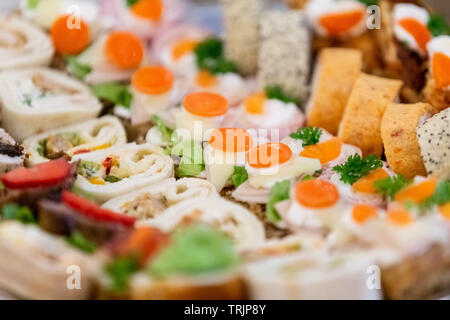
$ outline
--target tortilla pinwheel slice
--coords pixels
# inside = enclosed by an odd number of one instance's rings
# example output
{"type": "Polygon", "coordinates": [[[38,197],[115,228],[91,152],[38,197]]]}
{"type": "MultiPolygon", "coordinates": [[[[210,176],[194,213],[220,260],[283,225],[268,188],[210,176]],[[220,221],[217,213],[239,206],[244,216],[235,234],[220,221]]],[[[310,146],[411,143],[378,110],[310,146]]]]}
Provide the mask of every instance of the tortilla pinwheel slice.
{"type": "Polygon", "coordinates": [[[143,188],[118,197],[110,200],[103,204],[105,208],[128,215],[132,216],[139,220],[149,219],[153,219],[159,216],[166,208],[188,199],[197,198],[201,198],[218,197],[218,194],[214,186],[206,180],[195,178],[184,178],[177,180],[170,178],[160,183],[143,188]]]}
{"type": "Polygon", "coordinates": [[[167,178],[173,177],[174,166],[172,158],[164,154],[163,150],[159,147],[151,144],[144,144],[138,145],[134,143],[130,143],[122,146],[118,146],[85,154],[77,155],[73,157],[73,161],[80,161],[79,165],[78,174],[75,184],[80,190],[92,196],[93,199],[99,202],[105,202],[110,199],[143,187],[158,183],[167,178]]]}
{"type": "Polygon", "coordinates": [[[0,229],[0,258],[2,262],[0,266],[0,286],[9,292],[22,298],[33,299],[87,299],[93,287],[93,280],[102,260],[99,256],[88,255],[71,247],[62,237],[58,237],[45,232],[37,226],[31,224],[27,225],[14,221],[1,222],[0,229]],[[72,267],[77,266],[81,276],[80,290],[70,290],[67,284],[69,284],[68,277],[77,270],[72,267]]]}
{"type": "Polygon", "coordinates": [[[167,209],[154,219],[149,219],[141,222],[141,224],[157,227],[164,231],[171,231],[188,224],[195,223],[199,223],[209,225],[221,231],[231,238],[239,250],[246,250],[262,244],[265,240],[265,233],[263,225],[252,213],[243,207],[227,200],[212,198],[196,198],[181,202],[167,209]]]}
{"type": "Polygon", "coordinates": [[[122,124],[116,117],[110,116],[105,116],[98,119],[93,119],[73,125],[44,132],[44,133],[25,139],[22,144],[28,157],[26,158],[27,165],[31,166],[53,159],[59,158],[64,156],[71,157],[78,154],[83,154],[112,147],[118,145],[123,145],[127,143],[127,139],[125,130],[122,124]]]}
{"type": "Polygon", "coordinates": [[[53,45],[49,37],[38,27],[16,15],[10,15],[0,17],[0,71],[18,68],[45,66],[49,65],[54,53],[53,45]]]}
{"type": "Polygon", "coordinates": [[[80,82],[71,78],[63,73],[45,68],[34,68],[12,71],[6,71],[0,75],[0,93],[1,119],[3,127],[10,133],[12,137],[20,141],[37,133],[96,117],[100,112],[102,107],[100,103],[91,93],[89,88],[80,82]]]}

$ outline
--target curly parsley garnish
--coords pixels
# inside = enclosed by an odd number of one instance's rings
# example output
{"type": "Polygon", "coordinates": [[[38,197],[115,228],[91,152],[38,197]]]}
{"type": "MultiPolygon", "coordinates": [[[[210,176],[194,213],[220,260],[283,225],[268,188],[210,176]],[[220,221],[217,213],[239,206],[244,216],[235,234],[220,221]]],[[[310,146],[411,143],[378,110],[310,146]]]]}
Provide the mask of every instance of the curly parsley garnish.
{"type": "Polygon", "coordinates": [[[295,133],[290,134],[290,138],[298,140],[302,140],[303,142],[302,146],[304,147],[317,144],[319,141],[322,134],[322,130],[320,128],[308,127],[306,128],[302,128],[298,129],[295,133]]]}
{"type": "Polygon", "coordinates": [[[394,200],[395,196],[398,192],[406,187],[412,183],[412,180],[406,179],[403,175],[399,174],[399,175],[392,177],[390,177],[374,182],[374,187],[377,191],[379,193],[386,197],[388,197],[392,200],[394,200]]]}
{"type": "Polygon", "coordinates": [[[367,6],[378,5],[379,1],[380,0],[356,0],[366,5],[367,6]]]}
{"type": "Polygon", "coordinates": [[[346,163],[333,167],[333,170],[341,175],[340,180],[346,183],[351,185],[374,170],[383,166],[382,161],[375,156],[377,155],[373,155],[363,158],[362,158],[357,154],[349,157],[346,163]]]}
{"type": "Polygon", "coordinates": [[[427,26],[429,30],[434,37],[442,35],[449,35],[450,33],[450,27],[447,23],[445,17],[444,17],[440,15],[431,15],[429,20],[427,24],[427,26]]]}
{"type": "Polygon", "coordinates": [[[284,92],[281,86],[275,85],[270,85],[265,87],[265,92],[268,99],[274,99],[282,101],[286,103],[293,103],[297,105],[298,105],[302,104],[300,100],[285,93],[284,92]]]}
{"type": "Polygon", "coordinates": [[[206,70],[213,74],[218,74],[232,72],[236,72],[237,68],[234,62],[225,58],[223,50],[223,44],[221,40],[217,38],[208,38],[196,46],[195,51],[197,66],[202,70],[206,70]]]}

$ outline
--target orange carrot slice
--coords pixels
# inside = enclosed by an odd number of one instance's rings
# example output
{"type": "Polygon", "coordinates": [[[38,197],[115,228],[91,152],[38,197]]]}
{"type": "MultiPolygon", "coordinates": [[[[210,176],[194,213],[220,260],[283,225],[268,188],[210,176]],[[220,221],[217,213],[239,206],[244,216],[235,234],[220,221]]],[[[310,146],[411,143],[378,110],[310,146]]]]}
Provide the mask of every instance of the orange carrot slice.
{"type": "Polygon", "coordinates": [[[377,217],[377,210],[375,207],[368,205],[358,204],[360,205],[355,205],[352,211],[352,217],[355,222],[359,224],[363,224],[369,220],[377,217]]]}
{"type": "Polygon", "coordinates": [[[70,15],[65,15],[58,18],[53,24],[51,28],[50,33],[56,52],[62,54],[66,54],[71,55],[78,54],[84,50],[88,46],[90,38],[90,33],[89,26],[84,21],[80,20],[79,28],[71,25],[73,17],[70,15]]]}
{"type": "Polygon", "coordinates": [[[234,153],[241,152],[247,152],[251,148],[253,144],[253,140],[251,135],[244,129],[240,128],[220,128],[222,129],[217,129],[212,132],[210,137],[209,144],[212,148],[225,152],[230,152],[234,153]]]}
{"type": "Polygon", "coordinates": [[[413,185],[402,191],[396,194],[395,199],[396,201],[401,202],[411,201],[416,204],[418,204],[430,197],[434,194],[437,184],[437,179],[431,178],[420,183],[413,185]]]}
{"type": "Polygon", "coordinates": [[[186,111],[190,113],[198,116],[207,117],[216,117],[221,116],[227,113],[228,109],[228,101],[223,96],[219,94],[203,92],[194,93],[187,95],[184,99],[183,105],[186,111]]]}
{"type": "Polygon", "coordinates": [[[171,50],[172,57],[175,61],[179,60],[187,54],[194,51],[198,43],[198,42],[192,39],[184,39],[176,43],[172,48],[172,52],[171,50]]]}
{"type": "Polygon", "coordinates": [[[413,18],[406,18],[398,21],[398,24],[410,34],[413,36],[420,49],[426,52],[426,44],[430,41],[432,37],[430,32],[428,28],[417,20],[413,18]]]}
{"type": "Polygon", "coordinates": [[[374,194],[378,191],[374,188],[374,183],[379,180],[385,179],[385,178],[389,177],[389,174],[382,168],[378,168],[367,175],[361,178],[352,185],[353,190],[357,192],[360,192],[370,194],[374,194]]]}
{"type": "Polygon", "coordinates": [[[131,8],[132,13],[137,16],[141,18],[150,20],[154,22],[158,22],[161,20],[163,13],[163,4],[161,0],[141,0],[134,4],[131,8]]]}
{"type": "Polygon", "coordinates": [[[440,89],[450,86],[450,58],[442,53],[435,53],[432,59],[432,69],[433,75],[435,82],[436,87],[440,89]]]}
{"type": "Polygon", "coordinates": [[[171,71],[163,67],[159,66],[146,66],[148,67],[141,68],[135,72],[132,78],[132,86],[141,93],[153,95],[163,94],[169,91],[173,86],[174,81],[174,77],[171,71]]]}
{"type": "Polygon", "coordinates": [[[335,159],[340,155],[342,147],[342,141],[338,138],[333,138],[333,139],[313,145],[305,147],[304,150],[301,151],[300,156],[310,158],[319,159],[322,165],[323,164],[327,163],[335,159]]]}
{"type": "Polygon", "coordinates": [[[247,112],[247,113],[254,114],[262,114],[264,111],[264,103],[266,99],[266,94],[263,92],[259,92],[261,93],[256,93],[248,97],[245,102],[245,108],[247,112]]]}
{"type": "Polygon", "coordinates": [[[331,36],[337,36],[342,34],[350,30],[354,27],[359,24],[364,17],[364,12],[360,10],[355,10],[353,11],[336,13],[332,13],[324,15],[319,19],[319,23],[324,27],[331,36]]]}
{"type": "Polygon", "coordinates": [[[286,144],[282,143],[265,143],[257,146],[251,149],[248,154],[248,163],[251,167],[258,168],[268,168],[283,164],[292,158],[292,151],[286,144]]]}
{"type": "Polygon", "coordinates": [[[205,88],[209,88],[214,86],[218,84],[219,80],[216,76],[212,75],[211,73],[205,70],[199,71],[196,77],[196,83],[201,87],[205,88]]]}
{"type": "Polygon", "coordinates": [[[144,46],[139,38],[133,34],[129,32],[121,31],[115,31],[110,34],[107,39],[104,49],[106,57],[113,63],[118,67],[122,69],[133,69],[138,67],[141,63],[144,56],[144,46]]]}
{"type": "Polygon", "coordinates": [[[395,225],[400,226],[406,226],[412,223],[413,221],[413,216],[409,212],[404,209],[400,208],[394,208],[387,211],[387,218],[389,222],[395,225]]]}
{"type": "Polygon", "coordinates": [[[298,203],[304,206],[309,208],[318,209],[330,207],[334,205],[338,202],[339,198],[339,193],[337,187],[333,184],[324,180],[316,179],[314,180],[308,180],[297,184],[295,191],[295,197],[298,203]]]}
{"type": "Polygon", "coordinates": [[[439,211],[442,216],[447,220],[450,220],[450,203],[448,203],[446,204],[442,205],[439,207],[439,211]]]}

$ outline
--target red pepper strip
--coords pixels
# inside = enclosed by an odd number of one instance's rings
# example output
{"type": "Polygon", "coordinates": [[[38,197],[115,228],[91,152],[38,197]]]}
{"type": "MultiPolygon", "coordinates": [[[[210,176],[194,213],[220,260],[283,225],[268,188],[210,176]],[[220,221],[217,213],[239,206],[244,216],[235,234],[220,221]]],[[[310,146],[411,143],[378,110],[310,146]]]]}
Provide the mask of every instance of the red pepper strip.
{"type": "Polygon", "coordinates": [[[109,175],[112,166],[113,160],[111,157],[107,157],[103,162],[102,164],[106,169],[106,175],[109,175]]]}
{"type": "Polygon", "coordinates": [[[75,151],[74,154],[75,155],[87,153],[91,152],[91,150],[89,149],[82,149],[75,151]]]}
{"type": "Polygon", "coordinates": [[[53,160],[45,163],[39,164],[32,168],[19,168],[5,174],[0,178],[4,186],[11,189],[21,189],[51,186],[60,183],[69,176],[71,169],[71,165],[66,160],[62,159],[53,160]]]}
{"type": "Polygon", "coordinates": [[[158,229],[146,226],[145,227],[141,227],[132,232],[126,241],[119,246],[118,251],[119,255],[124,255],[137,254],[141,265],[143,265],[163,247],[168,244],[169,240],[169,236],[158,229]]]}
{"type": "Polygon", "coordinates": [[[94,203],[71,192],[67,191],[63,191],[62,196],[62,202],[68,206],[85,215],[99,221],[111,222],[121,224],[125,226],[133,226],[135,222],[135,218],[118,213],[112,211],[101,207],[94,203]]]}

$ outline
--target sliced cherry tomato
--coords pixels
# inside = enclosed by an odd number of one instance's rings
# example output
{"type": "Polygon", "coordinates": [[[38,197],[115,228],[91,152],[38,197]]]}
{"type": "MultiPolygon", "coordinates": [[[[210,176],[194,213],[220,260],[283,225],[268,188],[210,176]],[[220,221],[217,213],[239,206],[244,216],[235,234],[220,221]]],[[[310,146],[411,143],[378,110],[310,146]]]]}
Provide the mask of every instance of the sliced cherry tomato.
{"type": "Polygon", "coordinates": [[[65,159],[59,159],[57,160],[53,160],[45,163],[39,164],[32,168],[20,168],[9,172],[2,176],[1,180],[4,186],[11,189],[21,189],[51,186],[59,183],[66,179],[69,175],[71,170],[71,166],[65,159]]]}
{"type": "Polygon", "coordinates": [[[135,222],[135,218],[118,213],[112,211],[101,207],[94,203],[73,193],[65,190],[62,194],[62,199],[63,203],[81,213],[96,220],[100,221],[111,222],[121,224],[125,226],[133,226],[135,222]]]}
{"type": "Polygon", "coordinates": [[[108,175],[109,175],[113,163],[113,159],[111,157],[107,157],[102,163],[102,166],[105,167],[106,171],[105,170],[107,176],[108,175]]]}

